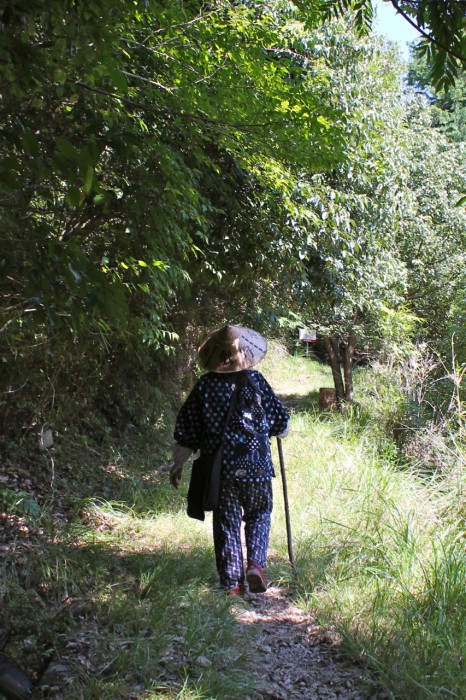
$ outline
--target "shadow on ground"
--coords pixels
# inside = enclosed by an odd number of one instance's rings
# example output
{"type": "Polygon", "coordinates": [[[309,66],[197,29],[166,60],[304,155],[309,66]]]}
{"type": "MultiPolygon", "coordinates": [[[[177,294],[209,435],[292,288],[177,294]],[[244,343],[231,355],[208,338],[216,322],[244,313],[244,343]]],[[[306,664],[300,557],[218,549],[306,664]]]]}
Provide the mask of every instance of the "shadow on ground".
{"type": "Polygon", "coordinates": [[[185,685],[194,689],[200,678],[206,674],[205,659],[219,659],[208,668],[210,678],[220,674],[222,663],[237,625],[229,614],[226,596],[215,593],[216,573],[210,546],[190,547],[188,551],[169,551],[169,545],[156,551],[146,549],[134,554],[104,543],[83,544],[76,542],[42,544],[36,551],[30,546],[27,552],[16,552],[2,562],[9,575],[3,579],[0,618],[4,651],[10,661],[24,670],[35,685],[32,698],[58,697],[62,700],[82,698],[135,700],[158,688],[173,689],[175,694],[185,685]]]}
{"type": "Polygon", "coordinates": [[[319,391],[312,391],[307,394],[279,394],[278,397],[288,411],[295,413],[314,411],[318,410],[319,404],[319,391]]]}

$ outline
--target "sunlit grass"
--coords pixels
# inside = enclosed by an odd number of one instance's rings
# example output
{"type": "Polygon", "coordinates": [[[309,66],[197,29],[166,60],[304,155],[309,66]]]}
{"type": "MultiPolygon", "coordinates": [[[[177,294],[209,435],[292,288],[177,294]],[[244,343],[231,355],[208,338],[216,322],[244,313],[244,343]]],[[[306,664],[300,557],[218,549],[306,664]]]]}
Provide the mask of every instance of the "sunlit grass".
{"type": "Polygon", "coordinates": [[[257,369],[261,371],[273,388],[275,392],[281,395],[296,396],[300,397],[318,392],[320,387],[333,385],[329,368],[316,360],[312,355],[308,359],[298,347],[295,355],[289,355],[284,347],[276,343],[271,343],[268,353],[257,369]]]}
{"type": "MultiPolygon", "coordinates": [[[[297,598],[306,610],[312,611],[340,632],[350,653],[369,665],[390,694],[396,697],[422,698],[463,697],[462,656],[466,650],[464,625],[460,623],[466,600],[464,581],[466,558],[461,521],[443,517],[446,512],[457,513],[458,475],[455,489],[445,481],[418,474],[391,458],[391,450],[381,450],[376,430],[367,421],[365,428],[348,416],[322,416],[309,411],[293,415],[291,434],[284,443],[295,555],[298,573],[297,598]]],[[[286,555],[285,525],[279,484],[275,483],[276,505],[272,540],[282,560],[286,555]]]]}
{"type": "Polygon", "coordinates": [[[110,655],[115,657],[105,678],[96,679],[85,676],[76,679],[65,697],[72,699],[83,697],[113,698],[123,696],[128,690],[127,677],[136,687],[138,677],[144,689],[144,698],[234,698],[244,696],[251,691],[251,680],[242,673],[243,644],[238,641],[247,634],[238,627],[231,613],[231,601],[218,588],[211,537],[211,515],[207,516],[205,523],[189,520],[183,509],[172,513],[142,512],[126,503],[89,500],[83,509],[83,522],[75,526],[76,541],[80,543],[80,553],[93,567],[85,579],[75,556],[69,558],[66,568],[87,601],[93,613],[93,623],[103,630],[100,642],[93,646],[93,658],[100,659],[104,668],[110,655]]]}

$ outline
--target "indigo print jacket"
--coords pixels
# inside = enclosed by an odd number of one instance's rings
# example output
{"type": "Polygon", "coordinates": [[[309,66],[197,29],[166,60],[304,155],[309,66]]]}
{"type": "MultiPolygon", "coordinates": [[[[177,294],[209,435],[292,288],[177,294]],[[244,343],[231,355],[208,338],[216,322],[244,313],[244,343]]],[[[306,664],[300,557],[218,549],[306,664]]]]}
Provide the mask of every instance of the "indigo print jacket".
{"type": "Polygon", "coordinates": [[[178,443],[195,451],[199,450],[203,453],[212,454],[221,442],[229,405],[237,382],[240,386],[235,405],[224,440],[222,469],[221,478],[229,480],[247,482],[262,482],[270,480],[274,475],[270,449],[269,437],[278,435],[286,429],[289,419],[288,413],[261,373],[256,370],[246,370],[241,372],[229,373],[220,373],[208,372],[199,379],[180,410],[175,425],[174,438],[178,443]]]}

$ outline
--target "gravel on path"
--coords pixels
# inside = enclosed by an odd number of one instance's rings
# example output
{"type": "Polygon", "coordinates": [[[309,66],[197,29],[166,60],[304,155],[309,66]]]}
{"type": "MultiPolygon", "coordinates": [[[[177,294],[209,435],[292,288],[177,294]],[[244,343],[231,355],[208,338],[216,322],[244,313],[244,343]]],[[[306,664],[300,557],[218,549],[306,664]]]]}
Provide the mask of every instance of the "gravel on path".
{"type": "Polygon", "coordinates": [[[249,654],[248,669],[256,681],[256,691],[248,700],[383,700],[387,697],[384,693],[375,689],[362,668],[347,661],[340,651],[341,641],[336,634],[320,626],[312,615],[305,613],[296,606],[286,592],[276,587],[270,587],[265,594],[246,594],[243,600],[233,603],[233,613],[240,624],[254,626],[257,633],[254,652],[249,654]]]}

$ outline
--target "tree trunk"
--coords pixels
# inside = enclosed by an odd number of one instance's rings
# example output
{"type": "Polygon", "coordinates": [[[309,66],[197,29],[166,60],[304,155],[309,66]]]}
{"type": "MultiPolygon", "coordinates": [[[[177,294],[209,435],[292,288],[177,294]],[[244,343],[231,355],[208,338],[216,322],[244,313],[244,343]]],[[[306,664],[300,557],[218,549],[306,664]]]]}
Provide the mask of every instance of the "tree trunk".
{"type": "Polygon", "coordinates": [[[324,346],[328,356],[332,372],[334,384],[336,392],[337,405],[341,405],[344,399],[345,395],[343,379],[340,366],[338,341],[336,338],[326,337],[324,339],[324,346]]]}
{"type": "Polygon", "coordinates": [[[354,396],[353,375],[353,360],[356,341],[356,336],[353,330],[351,331],[345,348],[344,361],[344,369],[345,391],[344,397],[347,404],[352,404],[354,396]]]}

